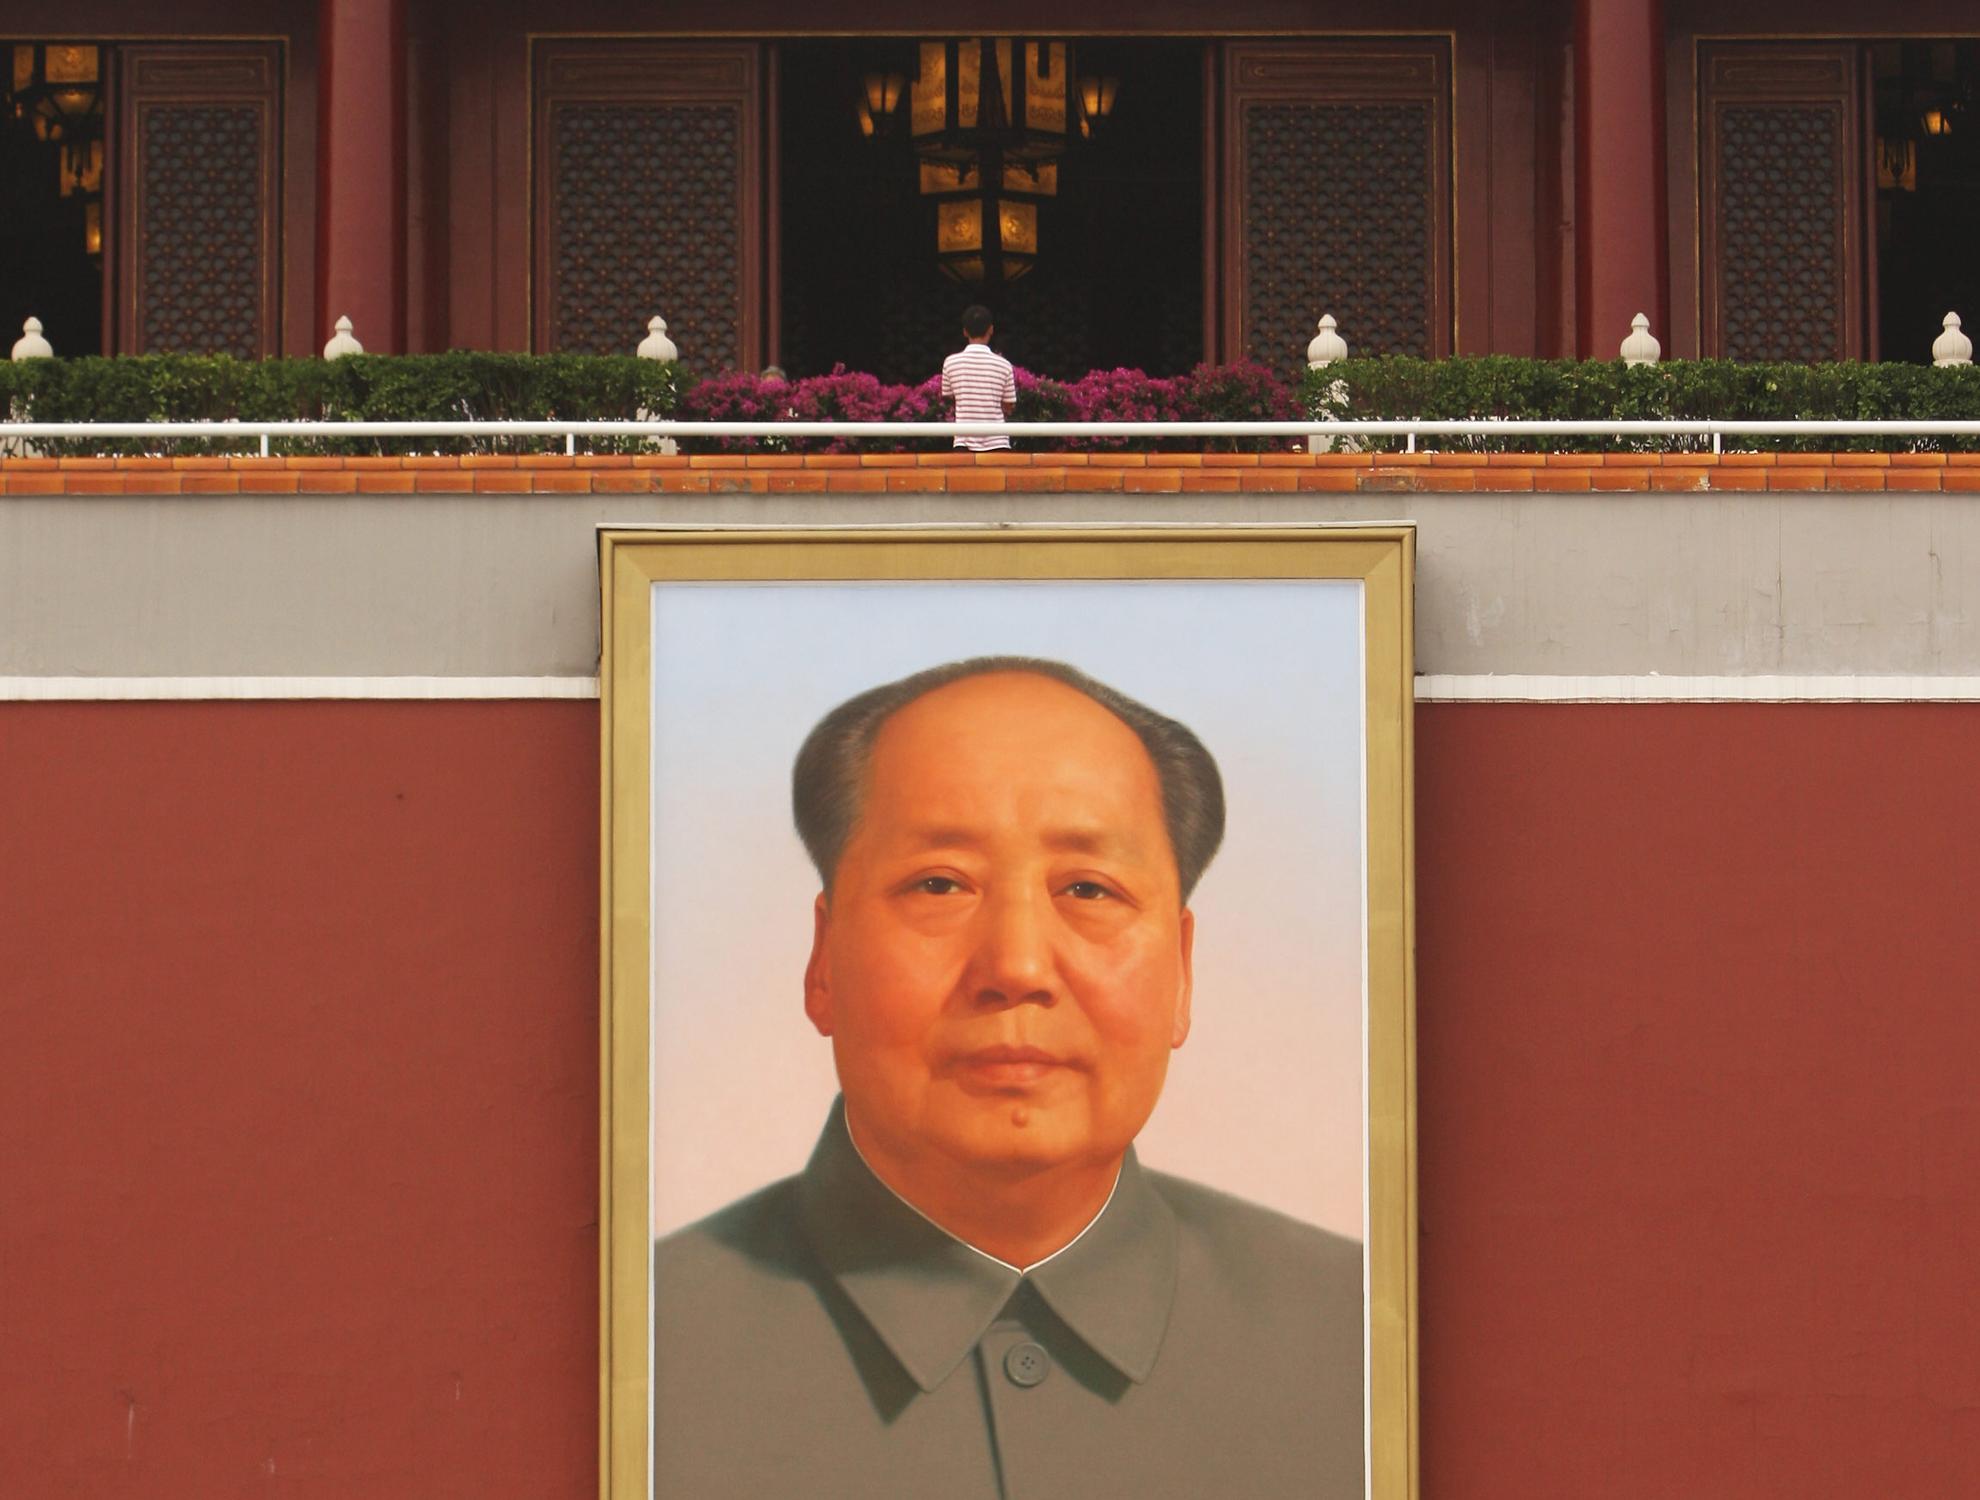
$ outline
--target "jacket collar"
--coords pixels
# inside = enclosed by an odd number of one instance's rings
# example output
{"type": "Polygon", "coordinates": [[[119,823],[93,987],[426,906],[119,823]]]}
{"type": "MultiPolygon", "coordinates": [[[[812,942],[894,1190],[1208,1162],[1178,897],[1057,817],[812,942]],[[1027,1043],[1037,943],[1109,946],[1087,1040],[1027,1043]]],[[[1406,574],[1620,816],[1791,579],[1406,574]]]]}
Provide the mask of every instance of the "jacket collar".
{"type": "Polygon", "coordinates": [[[1023,1273],[971,1247],[919,1214],[870,1170],[849,1138],[841,1102],[835,1104],[799,1186],[799,1214],[805,1234],[827,1269],[918,1387],[931,1392],[967,1357],[1021,1285],[1028,1282],[1058,1318],[1113,1367],[1138,1384],[1151,1374],[1167,1326],[1177,1274],[1176,1225],[1171,1212],[1128,1150],[1113,1194],[1097,1219],[1067,1248],[1023,1273]]]}

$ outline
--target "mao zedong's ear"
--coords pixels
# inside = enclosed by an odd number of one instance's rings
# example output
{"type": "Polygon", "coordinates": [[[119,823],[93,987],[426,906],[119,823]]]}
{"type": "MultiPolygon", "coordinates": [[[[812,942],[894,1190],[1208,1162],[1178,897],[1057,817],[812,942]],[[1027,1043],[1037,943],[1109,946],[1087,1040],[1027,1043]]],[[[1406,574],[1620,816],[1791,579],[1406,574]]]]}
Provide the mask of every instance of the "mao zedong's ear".
{"type": "Polygon", "coordinates": [[[822,891],[814,902],[814,939],[804,978],[804,1009],[818,1033],[829,1038],[833,1032],[833,1013],[830,984],[830,965],[827,953],[827,937],[829,922],[829,908],[826,894],[822,891]]]}
{"type": "Polygon", "coordinates": [[[1179,1048],[1187,1038],[1190,1029],[1193,982],[1192,965],[1194,920],[1191,910],[1184,906],[1180,914],[1179,925],[1180,959],[1180,986],[1175,1012],[1171,1044],[1172,1048],[1179,1048]]]}

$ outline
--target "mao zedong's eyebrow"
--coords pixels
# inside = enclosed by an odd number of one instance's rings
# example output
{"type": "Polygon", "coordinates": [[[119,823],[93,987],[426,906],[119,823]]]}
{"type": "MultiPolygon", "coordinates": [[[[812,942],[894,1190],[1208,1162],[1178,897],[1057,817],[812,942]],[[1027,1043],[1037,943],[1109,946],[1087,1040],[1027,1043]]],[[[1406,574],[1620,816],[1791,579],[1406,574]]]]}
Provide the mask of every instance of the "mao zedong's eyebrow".
{"type": "MultiPolygon", "coordinates": [[[[1069,827],[1041,829],[1037,835],[1039,842],[1054,852],[1096,855],[1130,855],[1135,848],[1132,840],[1100,827],[1069,827]]],[[[942,825],[908,830],[907,845],[917,851],[951,848],[978,848],[992,841],[992,836],[984,831],[957,825],[942,825]]]]}

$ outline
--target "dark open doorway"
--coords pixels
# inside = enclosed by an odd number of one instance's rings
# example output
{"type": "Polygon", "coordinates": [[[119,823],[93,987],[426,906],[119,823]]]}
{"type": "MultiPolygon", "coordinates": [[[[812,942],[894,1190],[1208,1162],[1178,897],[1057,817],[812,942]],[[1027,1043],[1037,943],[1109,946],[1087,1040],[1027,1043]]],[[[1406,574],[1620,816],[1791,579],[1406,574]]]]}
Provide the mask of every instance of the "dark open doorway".
{"type": "Polygon", "coordinates": [[[1074,101],[1055,193],[1038,203],[1036,265],[1004,286],[976,287],[951,278],[937,266],[935,203],[922,194],[907,115],[920,49],[911,41],[807,38],[780,47],[779,136],[782,363],[792,375],[819,374],[838,364],[904,383],[925,379],[960,341],[960,312],[970,301],[985,300],[997,318],[997,346],[1022,367],[1064,378],[1118,365],[1176,374],[1203,359],[1203,51],[1193,41],[1069,40],[1072,77],[1119,80],[1100,128],[1082,133],[1074,101]],[[865,134],[859,112],[865,77],[875,73],[905,79],[895,120],[865,134]]]}
{"type": "Polygon", "coordinates": [[[103,302],[106,48],[91,44],[20,40],[0,43],[5,93],[0,96],[0,353],[13,343],[28,316],[38,317],[57,355],[104,353],[103,302]]]}
{"type": "Polygon", "coordinates": [[[1980,40],[1885,41],[1872,47],[1876,109],[1876,237],[1879,359],[1926,362],[1946,312],[1958,312],[1971,336],[1980,326],[1980,136],[1980,40]]]}

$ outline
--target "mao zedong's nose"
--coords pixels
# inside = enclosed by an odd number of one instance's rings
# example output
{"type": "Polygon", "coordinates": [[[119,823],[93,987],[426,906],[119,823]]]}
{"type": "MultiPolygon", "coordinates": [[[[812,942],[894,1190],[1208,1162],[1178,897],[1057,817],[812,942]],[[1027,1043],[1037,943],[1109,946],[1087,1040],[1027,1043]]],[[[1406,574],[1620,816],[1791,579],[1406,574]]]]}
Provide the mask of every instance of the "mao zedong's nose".
{"type": "Polygon", "coordinates": [[[968,991],[978,1005],[991,1008],[1029,1003],[1051,1005],[1059,998],[1052,944],[1053,912],[1048,894],[1005,890],[985,901],[979,912],[967,981],[968,991]]]}

